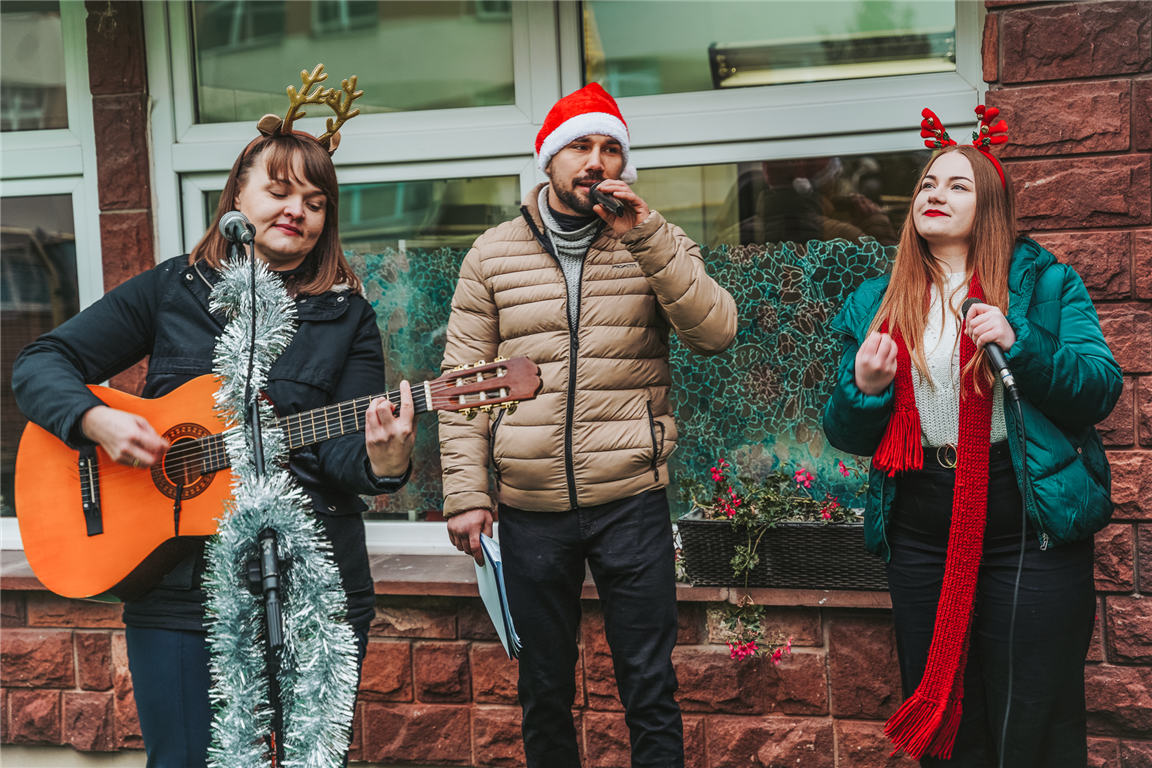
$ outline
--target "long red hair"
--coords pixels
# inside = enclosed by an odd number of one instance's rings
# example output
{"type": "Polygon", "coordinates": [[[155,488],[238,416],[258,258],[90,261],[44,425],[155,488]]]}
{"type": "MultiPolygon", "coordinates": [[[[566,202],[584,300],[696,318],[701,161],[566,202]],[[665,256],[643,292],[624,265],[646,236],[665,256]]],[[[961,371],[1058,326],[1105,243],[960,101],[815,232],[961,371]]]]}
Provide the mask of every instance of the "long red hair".
{"type": "MultiPolygon", "coordinates": [[[[1017,235],[1012,182],[1006,171],[1004,185],[992,163],[980,150],[968,145],[955,145],[941,150],[923,169],[918,179],[901,234],[888,288],[869,331],[876,331],[887,319],[890,332],[898,329],[907,346],[914,365],[923,377],[931,381],[922,345],[929,305],[929,285],[935,285],[939,295],[945,296],[944,272],[914,225],[915,199],[936,159],[947,152],[959,152],[968,159],[973,169],[976,208],[968,245],[966,264],[966,283],[976,274],[984,294],[984,303],[995,305],[1006,314],[1008,309],[1008,279],[1010,263],[1017,235]]],[[[963,370],[962,375],[974,375],[977,390],[994,385],[994,377],[981,349],[963,370]]],[[[944,312],[958,313],[945,301],[944,312]]]]}
{"type": "Polygon", "coordinates": [[[304,261],[305,271],[290,287],[295,294],[316,295],[345,284],[355,291],[360,291],[361,283],[348,264],[343,254],[338,231],[339,189],[335,170],[328,152],[310,135],[293,133],[260,136],[252,141],[235,161],[221,195],[213,223],[189,255],[189,265],[201,259],[215,269],[219,269],[227,260],[227,242],[219,231],[218,224],[224,214],[232,210],[240,190],[247,183],[251,170],[258,161],[265,163],[269,177],[275,180],[301,182],[296,176],[297,159],[305,180],[325,194],[326,204],[324,227],[315,245],[304,261]]]}

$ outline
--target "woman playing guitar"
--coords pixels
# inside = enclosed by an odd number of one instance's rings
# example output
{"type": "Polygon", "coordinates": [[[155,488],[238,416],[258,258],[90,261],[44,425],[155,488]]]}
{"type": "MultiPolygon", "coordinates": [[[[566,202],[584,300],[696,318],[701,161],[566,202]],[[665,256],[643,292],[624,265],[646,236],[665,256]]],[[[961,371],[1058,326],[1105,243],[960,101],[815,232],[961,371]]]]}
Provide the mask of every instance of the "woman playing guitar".
{"type": "MultiPolygon", "coordinates": [[[[76,317],[24,348],[14,367],[12,384],[20,408],[31,420],[75,448],[97,444],[116,462],[139,469],[162,461],[169,444],[142,417],[106,406],[86,385],[102,381],[148,358],[143,397],[156,399],[213,370],[213,350],[225,321],[209,311],[209,295],[226,257],[226,243],[217,226],[224,213],[238,209],[254,227],[254,255],[280,276],[296,304],[297,326],[292,342],[270,370],[266,392],[282,416],[380,392],[386,369],[375,316],[342,253],[338,231],[338,183],[330,155],[338,143],[338,132],[318,138],[291,129],[296,100],[285,121],[270,115],[260,121],[261,134],[235,160],[212,225],[190,255],[171,259],[117,287],[76,317]]],[[[204,619],[204,545],[198,540],[190,553],[145,594],[125,602],[123,612],[133,686],[150,767],[205,765],[211,733],[209,654],[204,619]]],[[[374,399],[368,409],[364,431],[310,445],[291,454],[290,470],[308,496],[333,553],[347,597],[347,620],[356,633],[363,662],[368,627],[375,611],[359,496],[395,492],[407,482],[414,436],[412,396],[405,382],[397,413],[387,398],[374,399]]],[[[155,511],[172,517],[172,507],[155,511]]]]}

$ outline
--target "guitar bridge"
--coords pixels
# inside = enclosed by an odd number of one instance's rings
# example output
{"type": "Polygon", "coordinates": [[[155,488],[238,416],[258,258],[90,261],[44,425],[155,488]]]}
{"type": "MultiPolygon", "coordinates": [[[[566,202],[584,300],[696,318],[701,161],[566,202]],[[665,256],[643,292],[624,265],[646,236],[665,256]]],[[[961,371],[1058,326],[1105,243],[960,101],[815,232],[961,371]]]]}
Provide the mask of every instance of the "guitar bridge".
{"type": "Polygon", "coordinates": [[[79,450],[78,466],[81,487],[82,505],[88,536],[103,534],[102,512],[100,498],[99,469],[95,446],[86,446],[79,450]]]}

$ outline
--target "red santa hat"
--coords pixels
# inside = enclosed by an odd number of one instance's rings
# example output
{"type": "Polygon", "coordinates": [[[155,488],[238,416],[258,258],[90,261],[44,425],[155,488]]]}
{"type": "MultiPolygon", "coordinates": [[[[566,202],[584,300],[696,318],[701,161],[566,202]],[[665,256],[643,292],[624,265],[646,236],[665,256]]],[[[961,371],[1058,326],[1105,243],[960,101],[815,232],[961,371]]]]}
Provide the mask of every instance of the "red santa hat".
{"type": "Polygon", "coordinates": [[[627,126],[614,99],[598,83],[591,83],[557,102],[549,112],[537,137],[535,146],[539,169],[543,171],[553,156],[567,145],[579,138],[591,135],[606,135],[620,142],[625,166],[620,178],[627,183],[634,183],[637,178],[636,168],[629,164],[629,138],[627,126]]]}

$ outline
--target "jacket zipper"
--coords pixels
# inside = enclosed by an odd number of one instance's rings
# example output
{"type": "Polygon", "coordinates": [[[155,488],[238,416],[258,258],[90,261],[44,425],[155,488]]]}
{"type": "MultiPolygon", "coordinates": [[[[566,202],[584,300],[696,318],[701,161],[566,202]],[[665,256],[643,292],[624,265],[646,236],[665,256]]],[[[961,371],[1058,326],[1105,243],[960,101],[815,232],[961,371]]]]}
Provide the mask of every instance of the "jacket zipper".
{"type": "Polygon", "coordinates": [[[659,481],[658,467],[657,467],[660,451],[657,441],[654,416],[653,417],[652,400],[647,400],[647,410],[650,432],[653,453],[650,467],[654,475],[655,481],[659,481]]]}
{"type": "MultiPolygon", "coordinates": [[[[576,393],[576,377],[578,350],[578,333],[572,326],[571,313],[566,311],[569,334],[569,370],[564,443],[566,480],[570,505],[570,509],[578,508],[574,467],[573,448],[574,404],[576,393]]],[[[551,244],[538,229],[526,205],[521,207],[521,213],[535,238],[560,267],[568,300],[572,301],[572,296],[567,294],[567,281],[563,274],[563,270],[551,244]]],[[[579,317],[580,303],[580,292],[576,298],[576,316],[579,317]]],[[[582,261],[578,284],[582,285],[583,267],[582,261]]]]}

